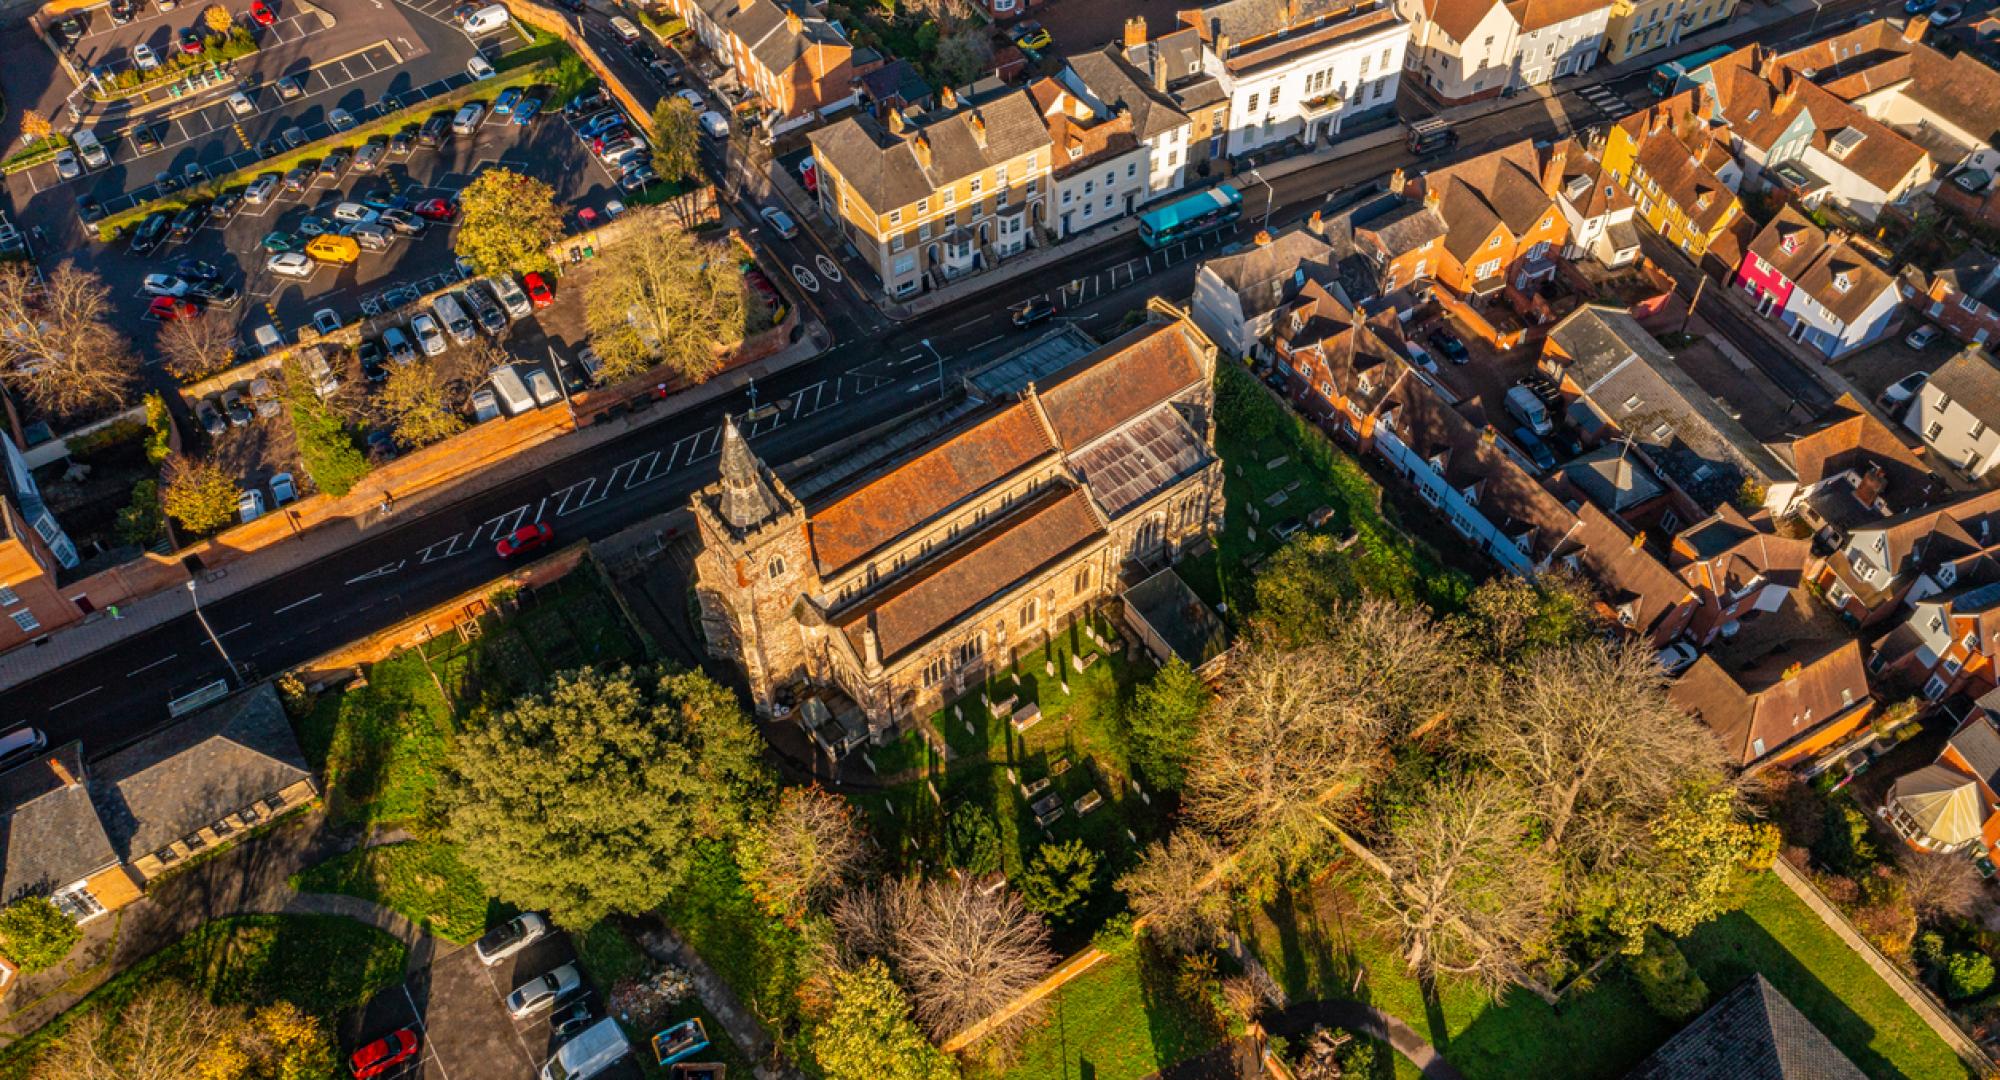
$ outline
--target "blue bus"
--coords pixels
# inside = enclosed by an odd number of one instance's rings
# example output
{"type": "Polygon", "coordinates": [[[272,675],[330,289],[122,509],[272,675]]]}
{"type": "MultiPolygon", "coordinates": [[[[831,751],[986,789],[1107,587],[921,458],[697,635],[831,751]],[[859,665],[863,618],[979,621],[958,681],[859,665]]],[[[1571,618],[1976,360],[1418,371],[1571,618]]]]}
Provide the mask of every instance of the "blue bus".
{"type": "Polygon", "coordinates": [[[1708,48],[1657,66],[1653,69],[1648,86],[1655,97],[1664,97],[1672,94],[1682,78],[1707,66],[1717,60],[1735,51],[1735,46],[1722,45],[1708,48]]]}
{"type": "Polygon", "coordinates": [[[1172,243],[1222,228],[1238,220],[1241,215],[1242,196],[1232,185],[1222,184],[1213,189],[1177,201],[1140,216],[1140,238],[1149,248],[1158,249],[1172,243]]]}

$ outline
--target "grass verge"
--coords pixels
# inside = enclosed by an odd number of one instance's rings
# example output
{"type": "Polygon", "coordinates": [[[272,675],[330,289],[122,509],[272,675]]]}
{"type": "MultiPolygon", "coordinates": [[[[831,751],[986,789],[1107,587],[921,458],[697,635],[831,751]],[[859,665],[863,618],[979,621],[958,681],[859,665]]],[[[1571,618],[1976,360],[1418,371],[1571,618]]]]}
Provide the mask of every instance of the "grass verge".
{"type": "Polygon", "coordinates": [[[1061,988],[1045,1002],[1041,1021],[1025,1037],[1017,1055],[1003,1071],[981,1070],[974,1075],[998,1076],[1007,1080],[1041,1080],[1053,1077],[1095,1077],[1099,1080],[1137,1080],[1219,1045],[1223,1034],[1187,1007],[1174,992],[1171,965],[1137,949],[1105,960],[1061,988]]]}
{"type": "Polygon", "coordinates": [[[300,892],[340,894],[357,897],[390,908],[438,937],[462,943],[477,937],[491,921],[508,915],[490,900],[479,878],[461,862],[454,846],[435,841],[416,840],[348,852],[292,876],[289,883],[300,892]]]}

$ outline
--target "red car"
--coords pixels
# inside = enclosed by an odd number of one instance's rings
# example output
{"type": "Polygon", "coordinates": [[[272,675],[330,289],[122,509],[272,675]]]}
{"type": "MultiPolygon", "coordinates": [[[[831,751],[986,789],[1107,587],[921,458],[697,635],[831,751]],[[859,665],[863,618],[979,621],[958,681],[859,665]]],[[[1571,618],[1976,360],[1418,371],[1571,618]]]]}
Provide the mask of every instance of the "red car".
{"type": "Polygon", "coordinates": [[[552,293],[546,282],[538,272],[529,272],[524,279],[525,287],[535,308],[541,308],[549,306],[553,301],[552,293]]]}
{"type": "Polygon", "coordinates": [[[521,526],[507,537],[500,540],[496,546],[496,552],[502,558],[512,558],[537,550],[549,544],[553,539],[553,528],[545,523],[521,526]]]}
{"type": "Polygon", "coordinates": [[[381,1075],[391,1068],[412,1058],[418,1050],[418,1037],[414,1030],[405,1028],[356,1050],[349,1061],[355,1080],[370,1080],[381,1075]]]}
{"type": "Polygon", "coordinates": [[[253,20],[260,25],[267,26],[272,25],[276,20],[275,12],[266,0],[253,0],[250,9],[250,13],[253,20]]]}
{"type": "Polygon", "coordinates": [[[199,55],[204,49],[203,39],[199,31],[193,27],[183,28],[180,34],[179,41],[181,52],[190,55],[199,55]]]}
{"type": "Polygon", "coordinates": [[[457,211],[451,203],[441,198],[433,198],[421,202],[413,208],[415,213],[422,217],[435,222],[448,223],[455,218],[457,211]]]}
{"type": "Polygon", "coordinates": [[[161,296],[153,299],[149,305],[148,313],[163,322],[181,319],[190,319],[199,317],[202,309],[189,299],[161,296]]]}

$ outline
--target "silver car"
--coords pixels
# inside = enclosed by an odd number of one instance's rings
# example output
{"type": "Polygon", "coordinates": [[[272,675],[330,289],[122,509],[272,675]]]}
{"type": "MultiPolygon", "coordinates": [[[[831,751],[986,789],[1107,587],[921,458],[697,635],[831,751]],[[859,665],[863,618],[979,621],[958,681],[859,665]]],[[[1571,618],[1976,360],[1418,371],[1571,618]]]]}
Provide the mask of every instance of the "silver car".
{"type": "Polygon", "coordinates": [[[528,981],[509,994],[507,1001],[508,1012],[515,1018],[524,1018],[547,1009],[574,993],[581,985],[580,974],[574,963],[569,963],[528,981]]]}

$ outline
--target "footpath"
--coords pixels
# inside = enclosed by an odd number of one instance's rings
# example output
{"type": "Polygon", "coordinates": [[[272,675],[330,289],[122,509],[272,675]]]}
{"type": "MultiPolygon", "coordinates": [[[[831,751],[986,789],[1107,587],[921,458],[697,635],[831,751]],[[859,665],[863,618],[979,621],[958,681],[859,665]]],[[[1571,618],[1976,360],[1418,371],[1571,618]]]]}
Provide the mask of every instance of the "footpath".
{"type": "MultiPolygon", "coordinates": [[[[242,554],[223,565],[203,570],[199,578],[200,600],[213,603],[314,564],[355,543],[358,535],[400,524],[610,442],[644,426],[690,411],[741,391],[752,379],[765,379],[818,356],[824,332],[819,330],[765,359],[738,367],[649,409],[592,424],[502,458],[471,473],[424,489],[397,491],[388,511],[373,508],[357,516],[337,519],[242,554]]],[[[194,599],[186,587],[165,587],[112,609],[97,611],[82,621],[0,655],[0,691],[20,685],[192,612],[194,599]]]]}

